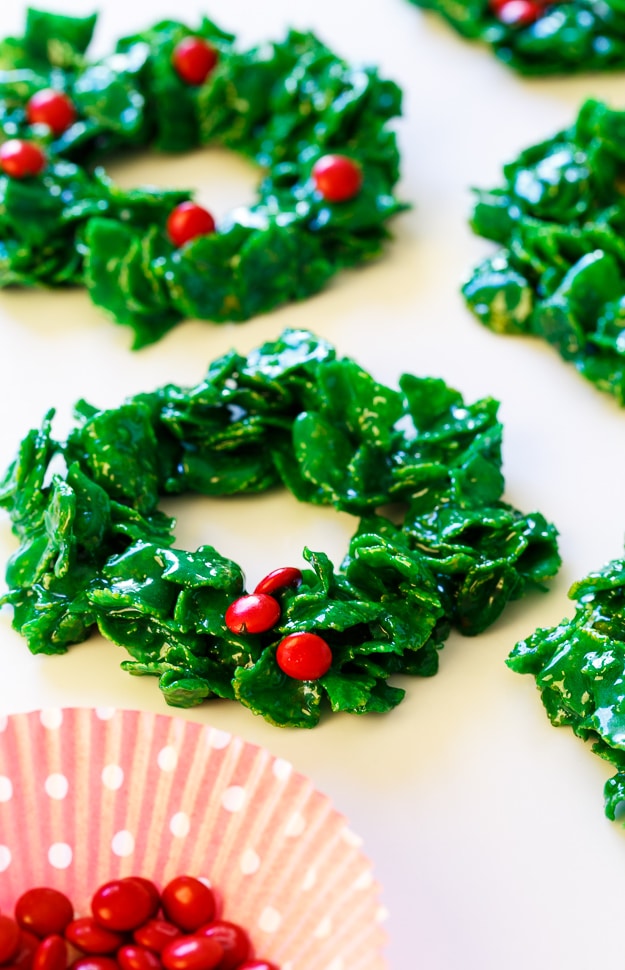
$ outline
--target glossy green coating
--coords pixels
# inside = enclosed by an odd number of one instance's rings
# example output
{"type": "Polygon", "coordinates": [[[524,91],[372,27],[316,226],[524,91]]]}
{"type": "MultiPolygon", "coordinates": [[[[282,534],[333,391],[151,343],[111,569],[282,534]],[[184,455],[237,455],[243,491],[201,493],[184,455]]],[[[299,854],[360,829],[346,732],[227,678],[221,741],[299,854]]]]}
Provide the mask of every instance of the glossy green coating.
{"type": "Polygon", "coordinates": [[[20,545],[7,566],[8,592],[1,601],[14,607],[14,623],[34,653],[59,653],[87,637],[93,627],[131,653],[122,666],[132,673],[156,675],[168,704],[189,707],[209,697],[235,698],[276,725],[314,726],[324,708],[357,713],[387,711],[400,701],[405,691],[388,683],[392,674],[432,675],[437,671],[438,652],[453,625],[466,634],[477,634],[496,619],[507,602],[543,585],[559,568],[555,529],[539,514],[525,515],[502,502],[501,427],[492,398],[468,404],[441,380],[403,375],[399,389],[389,388],[307,331],[290,330],[244,357],[233,351],[212,363],[204,380],[192,389],[169,385],[104,412],[79,401],[75,426],[64,443],[51,437],[51,415],[26,437],[0,488],[0,505],[9,511],[20,545]],[[158,510],[160,497],[191,492],[222,496],[254,493],[285,485],[298,499],[343,510],[361,517],[343,563],[336,569],[323,552],[306,549],[302,583],[275,592],[283,610],[277,627],[259,635],[234,634],[225,626],[225,611],[245,590],[241,568],[207,545],[192,553],[172,548],[174,521],[158,510]],[[333,667],[315,683],[287,678],[274,659],[281,637],[298,630],[320,633],[332,648],[333,667]],[[404,509],[403,523],[394,524],[378,511],[391,503],[404,509]]]}
{"type": "Polygon", "coordinates": [[[543,11],[530,23],[506,24],[499,19],[488,0],[411,0],[415,5],[433,11],[442,16],[461,36],[488,44],[500,60],[523,75],[560,75],[607,70],[622,70],[625,66],[625,5],[622,0],[567,0],[552,2],[548,0],[537,0],[543,11]]]}
{"type": "Polygon", "coordinates": [[[583,105],[573,126],[526,150],[504,168],[505,185],[490,191],[478,190],[471,226],[477,233],[501,245],[497,252],[478,266],[462,289],[468,305],[482,323],[499,333],[539,335],[547,341],[585,377],[602,390],[613,394],[621,405],[625,403],[625,199],[620,178],[625,158],[625,112],[613,110],[600,101],[589,100],[583,105]]]}
{"type": "Polygon", "coordinates": [[[381,79],[374,68],[349,66],[311,34],[291,31],[283,41],[239,51],[233,38],[204,17],[197,30],[166,20],[139,34],[119,40],[114,54],[92,63],[85,54],[96,18],[72,18],[30,10],[24,36],[0,41],[0,139],[19,137],[38,141],[48,153],[49,165],[39,177],[17,181],[0,174],[0,286],[85,284],[93,301],[118,322],[132,327],[135,348],[154,342],[184,317],[240,322],[287,301],[304,298],[322,289],[335,272],[378,256],[388,235],[386,220],[405,207],[392,194],[399,175],[399,154],[391,122],[401,111],[401,92],[394,83],[381,79]],[[217,143],[241,153],[259,165],[260,184],[254,205],[234,209],[217,227],[218,231],[175,249],[164,230],[168,214],[190,191],[122,190],[111,184],[99,166],[112,154],[140,148],[175,153],[217,143]],[[328,204],[315,188],[310,173],[317,158],[328,153],[345,154],[357,160],[364,174],[363,188],[353,200],[328,204]],[[77,108],[77,120],[58,138],[40,126],[28,126],[25,110],[30,95],[50,85],[66,92],[77,108]],[[207,40],[219,53],[218,65],[200,87],[183,83],[171,63],[175,44],[192,33],[207,40]]]}
{"type": "Polygon", "coordinates": [[[604,791],[606,816],[614,820],[618,808],[625,800],[625,560],[619,559],[610,562],[600,570],[592,573],[571,587],[569,595],[576,603],[575,615],[570,619],[566,618],[554,629],[539,629],[527,639],[517,644],[507,663],[516,672],[533,674],[550,720],[555,726],[567,725],[580,737],[591,742],[592,749],[617,769],[616,775],[607,781],[604,791]]]}

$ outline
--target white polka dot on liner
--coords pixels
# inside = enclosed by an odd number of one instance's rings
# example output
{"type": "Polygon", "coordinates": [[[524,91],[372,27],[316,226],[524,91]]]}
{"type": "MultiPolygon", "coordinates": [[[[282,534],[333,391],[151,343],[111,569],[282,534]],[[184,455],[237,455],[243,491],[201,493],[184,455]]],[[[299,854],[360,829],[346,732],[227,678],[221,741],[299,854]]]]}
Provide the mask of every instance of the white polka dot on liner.
{"type": "Polygon", "coordinates": [[[295,838],[302,834],[306,827],[306,819],[300,812],[294,812],[286,823],[284,831],[286,836],[295,838]]]}
{"type": "Polygon", "coordinates": [[[165,772],[170,772],[175,770],[178,762],[178,754],[175,748],[171,745],[167,745],[158,752],[157,759],[158,767],[165,772]]]}
{"type": "Polygon", "coordinates": [[[229,732],[214,728],[208,728],[208,742],[211,747],[218,750],[227,747],[231,740],[232,736],[229,732]]]}
{"type": "Polygon", "coordinates": [[[63,711],[59,708],[47,708],[40,711],[40,721],[43,727],[49,730],[54,730],[59,728],[63,721],[63,711]]]}
{"type": "Polygon", "coordinates": [[[113,791],[117,790],[122,786],[124,779],[124,772],[121,766],[111,762],[102,769],[101,778],[104,787],[113,791]]]}
{"type": "Polygon", "coordinates": [[[8,724],[8,716],[6,715],[0,715],[0,733],[2,733],[6,731],[8,724]]]}
{"type": "Polygon", "coordinates": [[[303,881],[301,887],[302,891],[307,891],[314,887],[316,883],[317,879],[317,872],[314,867],[310,867],[306,873],[303,881]]]}
{"type": "Polygon", "coordinates": [[[10,849],[5,845],[0,845],[0,872],[4,872],[9,866],[11,862],[12,857],[10,849]]]}
{"type": "Polygon", "coordinates": [[[190,828],[190,820],[188,814],[181,811],[174,814],[170,820],[169,827],[171,832],[174,836],[182,838],[188,835],[190,828]]]}
{"type": "Polygon", "coordinates": [[[248,848],[242,854],[239,862],[239,866],[242,873],[246,875],[251,875],[258,871],[260,864],[260,859],[257,853],[254,849],[248,848]]]}
{"type": "Polygon", "coordinates": [[[259,928],[264,932],[269,933],[274,933],[279,929],[282,923],[282,916],[279,911],[272,907],[268,906],[263,909],[259,917],[258,924],[259,928]]]}
{"type": "Polygon", "coordinates": [[[332,922],[330,917],[325,916],[315,929],[313,934],[315,938],[322,939],[326,938],[330,935],[332,928],[332,922]]]}
{"type": "Polygon", "coordinates": [[[53,843],[48,850],[48,860],[51,866],[57,869],[65,869],[69,867],[72,861],[73,853],[71,846],[66,843],[53,843]]]}
{"type": "Polygon", "coordinates": [[[273,773],[276,778],[282,781],[286,781],[291,775],[293,768],[291,763],[285,759],[281,758],[276,758],[273,764],[273,773]]]}
{"type": "Polygon", "coordinates": [[[118,856],[123,857],[131,855],[134,850],[135,842],[132,833],[127,830],[121,830],[115,833],[111,841],[111,848],[113,853],[118,856]]]}
{"type": "Polygon", "coordinates": [[[0,775],[0,802],[7,802],[12,798],[13,792],[13,786],[11,780],[8,776],[0,775]]]}
{"type": "Polygon", "coordinates": [[[63,774],[57,773],[53,773],[46,778],[44,784],[45,791],[48,796],[56,800],[61,800],[66,797],[69,787],[69,783],[67,779],[63,774]]]}
{"type": "Polygon", "coordinates": [[[104,721],[111,720],[115,716],[117,708],[109,706],[99,706],[95,708],[95,714],[98,719],[104,721]]]}
{"type": "Polygon", "coordinates": [[[222,805],[228,812],[239,812],[244,806],[247,798],[247,794],[244,788],[240,786],[231,786],[224,791],[221,799],[222,805]]]}

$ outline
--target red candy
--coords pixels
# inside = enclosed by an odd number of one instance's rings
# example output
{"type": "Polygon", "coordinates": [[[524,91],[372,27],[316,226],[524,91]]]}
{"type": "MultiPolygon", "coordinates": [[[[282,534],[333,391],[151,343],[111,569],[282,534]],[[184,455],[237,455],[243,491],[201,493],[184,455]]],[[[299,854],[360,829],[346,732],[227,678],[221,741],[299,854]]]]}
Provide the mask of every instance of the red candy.
{"type": "Polygon", "coordinates": [[[53,934],[48,936],[40,942],[34,954],[32,965],[32,970],[65,970],[67,962],[67,944],[61,935],[53,934]]]}
{"type": "Polygon", "coordinates": [[[222,958],[224,954],[224,950],[218,941],[206,937],[191,935],[173,941],[165,947],[161,954],[161,960],[166,970],[213,970],[217,967],[222,967],[222,958]]]}
{"type": "Polygon", "coordinates": [[[496,11],[497,18],[503,23],[509,26],[524,26],[534,22],[544,13],[544,5],[534,0],[506,0],[497,4],[496,11]]]}
{"type": "Polygon", "coordinates": [[[101,886],[93,896],[91,905],[93,916],[98,925],[113,931],[122,932],[136,929],[154,915],[155,911],[153,895],[138,879],[128,878],[109,882],[101,886]]]}
{"type": "Polygon", "coordinates": [[[215,48],[200,38],[194,37],[187,37],[175,46],[172,60],[175,71],[184,82],[191,85],[199,85],[203,83],[215,67],[218,60],[218,54],[215,48]]]}
{"type": "Polygon", "coordinates": [[[325,640],[316,634],[307,632],[292,633],[284,638],[279,645],[276,652],[276,660],[280,668],[289,676],[298,680],[313,680],[317,679],[327,672],[332,662],[332,654],[329,646],[325,640]]]}
{"type": "Polygon", "coordinates": [[[168,235],[173,245],[179,247],[192,240],[201,236],[212,234],[215,230],[215,222],[211,214],[202,207],[191,201],[186,201],[175,207],[168,217],[166,226],[168,235]]]}
{"type": "Polygon", "coordinates": [[[20,939],[20,943],[17,952],[10,962],[11,967],[17,970],[29,970],[33,967],[34,957],[41,941],[37,936],[27,930],[21,930],[20,939]]]}
{"type": "Polygon", "coordinates": [[[165,920],[158,919],[149,920],[149,921],[134,931],[133,937],[136,943],[157,953],[161,952],[167,944],[180,935],[182,931],[172,923],[165,920]]]}
{"type": "Polygon", "coordinates": [[[219,965],[219,970],[235,970],[251,953],[251,946],[248,934],[237,924],[224,920],[216,920],[210,924],[199,929],[198,934],[207,939],[217,942],[223,948],[223,956],[219,965]]]}
{"type": "Polygon", "coordinates": [[[158,955],[148,948],[131,944],[127,944],[119,948],[116,957],[121,970],[160,970],[161,966],[161,962],[158,955]]]}
{"type": "Polygon", "coordinates": [[[117,962],[114,958],[106,956],[91,955],[79,958],[71,964],[71,970],[119,970],[117,962]]]}
{"type": "Polygon", "coordinates": [[[5,915],[0,915],[0,963],[4,963],[10,960],[17,954],[20,943],[20,928],[15,920],[5,915]]]}
{"type": "Polygon", "coordinates": [[[15,906],[15,917],[21,928],[27,929],[41,938],[55,934],[62,935],[74,916],[73,905],[66,895],[52,888],[37,887],[27,891],[20,896],[15,906]]]}
{"type": "Polygon", "coordinates": [[[65,931],[65,936],[73,945],[87,954],[105,955],[115,952],[125,940],[121,934],[100,926],[92,917],[83,917],[70,922],[65,931]]]}
{"type": "Polygon", "coordinates": [[[190,876],[182,875],[170,881],[164,888],[161,895],[163,910],[168,920],[187,933],[197,929],[214,918],[216,906],[214,892],[197,878],[190,876]]]}
{"type": "Polygon", "coordinates": [[[27,104],[26,113],[29,124],[42,124],[46,126],[56,135],[60,135],[70,127],[76,119],[76,111],[74,105],[67,95],[62,92],[51,89],[43,89],[32,96],[27,104]]]}
{"type": "Polygon", "coordinates": [[[152,902],[152,908],[150,913],[150,917],[156,916],[160,908],[161,901],[160,892],[156,885],[153,881],[143,877],[137,876],[126,877],[125,882],[130,881],[138,883],[147,891],[152,902]]]}
{"type": "Polygon", "coordinates": [[[42,149],[35,143],[18,139],[11,139],[0,145],[0,169],[9,177],[20,179],[34,176],[40,174],[47,164],[46,156],[42,149]]]}
{"type": "Polygon", "coordinates": [[[92,897],[92,917],[73,918],[73,904],[64,894],[46,887],[38,887],[21,894],[15,906],[16,919],[0,914],[0,970],[67,970],[70,959],[69,970],[280,970],[274,963],[253,957],[251,941],[246,931],[236,923],[216,918],[216,900],[212,889],[194,876],[182,875],[170,880],[161,892],[151,880],[136,876],[112,880],[99,886],[92,897]],[[71,946],[83,952],[78,958],[71,960],[71,946]],[[155,918],[162,906],[166,918],[155,918]]]}
{"type": "Polygon", "coordinates": [[[296,586],[300,584],[302,579],[302,575],[301,570],[295,567],[279,567],[266,575],[255,587],[254,593],[270,594],[289,586],[296,586]]]}
{"type": "Polygon", "coordinates": [[[325,200],[332,202],[339,202],[348,200],[356,196],[362,187],[363,179],[362,171],[358,163],[346,156],[332,154],[323,156],[314,163],[312,170],[312,177],[316,187],[325,200]]]}
{"type": "Polygon", "coordinates": [[[235,633],[259,633],[264,632],[272,628],[280,618],[280,605],[274,598],[264,593],[254,593],[241,597],[230,604],[226,611],[225,622],[228,629],[235,633]]]}

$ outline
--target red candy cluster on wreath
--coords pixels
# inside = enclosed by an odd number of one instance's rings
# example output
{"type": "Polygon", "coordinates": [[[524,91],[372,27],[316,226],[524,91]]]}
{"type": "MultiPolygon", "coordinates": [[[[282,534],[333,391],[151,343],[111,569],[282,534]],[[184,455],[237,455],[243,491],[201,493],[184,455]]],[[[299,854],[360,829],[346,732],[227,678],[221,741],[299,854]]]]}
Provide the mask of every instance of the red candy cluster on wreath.
{"type": "Polygon", "coordinates": [[[182,875],[173,879],[160,891],[151,880],[136,876],[113,880],[100,886],[92,896],[90,916],[76,917],[73,904],[65,894],[53,888],[37,887],[22,893],[15,906],[14,918],[0,913],[0,966],[9,970],[172,970],[280,970],[274,963],[254,957],[249,934],[238,924],[216,917],[217,905],[213,890],[196,877],[182,875]]]}
{"type": "MultiPolygon", "coordinates": [[[[281,605],[274,595],[289,586],[299,585],[302,579],[301,571],[295,567],[281,567],[266,575],[257,585],[252,593],[238,598],[226,609],[225,622],[229,630],[237,634],[256,634],[269,631],[277,624],[281,614],[281,605]]],[[[290,634],[282,639],[276,651],[276,661],[281,670],[290,677],[300,680],[315,680],[324,675],[332,665],[332,655],[330,647],[322,637],[312,632],[303,631],[290,634]]]]}

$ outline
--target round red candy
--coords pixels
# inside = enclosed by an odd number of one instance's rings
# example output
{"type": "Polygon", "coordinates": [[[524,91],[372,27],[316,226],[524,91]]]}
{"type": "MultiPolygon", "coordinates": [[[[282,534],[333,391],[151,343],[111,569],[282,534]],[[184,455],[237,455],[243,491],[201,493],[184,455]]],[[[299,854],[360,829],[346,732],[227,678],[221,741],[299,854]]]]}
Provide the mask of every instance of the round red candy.
{"type": "Polygon", "coordinates": [[[139,883],[148,893],[152,901],[152,910],[149,917],[155,917],[159,910],[161,902],[159,889],[153,881],[144,877],[138,876],[132,876],[130,877],[126,877],[126,881],[133,881],[139,883]]]}
{"type": "Polygon", "coordinates": [[[18,899],[15,906],[15,916],[18,923],[22,928],[30,931],[41,938],[56,934],[62,935],[74,916],[73,904],[65,894],[52,888],[44,887],[35,887],[23,893],[18,899]]]}
{"type": "Polygon", "coordinates": [[[168,235],[173,245],[179,247],[196,238],[213,233],[216,227],[213,217],[206,209],[191,201],[186,201],[175,207],[168,217],[166,226],[168,235]]]}
{"type": "Polygon", "coordinates": [[[5,915],[0,915],[0,963],[8,962],[11,958],[15,956],[20,945],[20,940],[21,936],[20,929],[16,921],[10,917],[5,915]]]}
{"type": "Polygon", "coordinates": [[[72,921],[66,928],[65,936],[74,946],[85,953],[92,955],[107,955],[117,950],[124,941],[123,935],[100,926],[92,917],[82,917],[72,921]]]}
{"type": "Polygon", "coordinates": [[[222,967],[223,948],[217,940],[197,935],[182,936],[165,947],[160,956],[163,966],[168,970],[213,970],[218,967],[222,967]]]}
{"type": "Polygon", "coordinates": [[[20,179],[35,176],[41,173],[47,164],[47,158],[42,149],[35,143],[19,139],[11,139],[0,145],[0,169],[7,175],[16,179],[20,179]]]}
{"type": "Polygon", "coordinates": [[[249,937],[245,930],[237,924],[226,920],[216,920],[210,924],[199,929],[198,934],[207,939],[218,942],[224,952],[219,965],[219,970],[237,970],[241,963],[251,955],[251,945],[249,937]]]}
{"type": "Polygon", "coordinates": [[[116,958],[121,970],[161,970],[161,962],[158,955],[150,949],[139,945],[130,944],[126,944],[117,951],[116,958]]]}
{"type": "Polygon", "coordinates": [[[148,921],[134,931],[133,938],[135,942],[159,954],[169,942],[181,935],[181,929],[168,921],[160,919],[153,919],[148,921]]]}
{"type": "Polygon", "coordinates": [[[314,680],[319,678],[327,672],[332,663],[332,654],[329,646],[323,638],[316,634],[308,632],[298,632],[286,636],[280,643],[276,652],[276,661],[284,673],[297,680],[314,680]]]}
{"type": "Polygon", "coordinates": [[[56,135],[60,135],[70,127],[76,119],[76,110],[71,100],[65,93],[51,89],[43,89],[32,96],[26,105],[26,114],[29,124],[41,124],[46,126],[56,135]]]}
{"type": "Polygon", "coordinates": [[[10,964],[12,970],[32,970],[35,954],[41,942],[40,938],[27,930],[21,930],[19,947],[16,953],[11,959],[10,964]]]}
{"type": "Polygon", "coordinates": [[[182,875],[171,880],[164,888],[161,895],[163,911],[168,920],[187,933],[194,931],[204,924],[209,922],[214,918],[216,906],[215,897],[213,891],[197,878],[186,875],[182,875]]]}
{"type": "Polygon", "coordinates": [[[363,181],[362,170],[357,162],[347,156],[331,154],[323,156],[314,163],[312,170],[312,177],[316,188],[326,201],[335,202],[346,201],[355,197],[361,189],[363,181]]]}
{"type": "Polygon", "coordinates": [[[301,570],[295,567],[280,567],[267,574],[255,587],[254,593],[270,594],[289,586],[295,586],[301,584],[302,576],[301,570]]]}
{"type": "Polygon", "coordinates": [[[153,897],[148,888],[138,879],[130,877],[111,881],[99,887],[92,898],[91,907],[94,918],[99,925],[107,929],[119,932],[134,930],[154,915],[155,911],[153,897]]]}
{"type": "Polygon", "coordinates": [[[116,960],[112,957],[100,955],[88,955],[90,956],[80,957],[71,964],[71,970],[120,970],[116,960]]]}
{"type": "Polygon", "coordinates": [[[65,970],[67,963],[67,944],[61,935],[54,934],[48,936],[40,942],[34,954],[32,965],[32,970],[65,970]]]}
{"type": "Polygon", "coordinates": [[[235,633],[262,633],[272,628],[280,618],[280,606],[277,600],[265,593],[254,593],[241,597],[230,604],[225,615],[225,622],[228,629],[235,633]]]}
{"type": "Polygon", "coordinates": [[[533,0],[505,0],[497,5],[496,10],[496,16],[503,23],[509,26],[523,26],[528,25],[536,21],[544,13],[544,5],[533,0]]]}
{"type": "Polygon", "coordinates": [[[178,43],[175,47],[172,60],[175,71],[185,83],[197,86],[203,83],[216,66],[218,59],[218,54],[215,48],[201,38],[195,37],[187,37],[178,43]]]}

